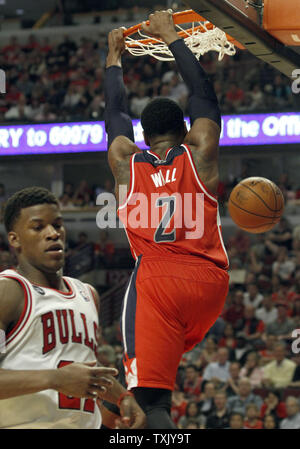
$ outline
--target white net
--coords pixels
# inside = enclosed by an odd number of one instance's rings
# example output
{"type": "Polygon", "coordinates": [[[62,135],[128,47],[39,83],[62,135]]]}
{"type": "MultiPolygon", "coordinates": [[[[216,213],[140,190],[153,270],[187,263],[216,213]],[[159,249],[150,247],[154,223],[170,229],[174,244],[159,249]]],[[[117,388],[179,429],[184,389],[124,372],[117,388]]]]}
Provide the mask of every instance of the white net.
{"type": "MultiPolygon", "coordinates": [[[[176,25],[180,32],[179,36],[183,37],[186,44],[191,50],[197,58],[210,51],[215,51],[219,53],[218,59],[222,60],[225,54],[232,56],[236,53],[235,46],[228,39],[225,33],[217,27],[213,27],[213,29],[208,29],[208,24],[211,28],[211,22],[194,22],[191,28],[185,29],[178,25],[176,25]]],[[[167,61],[172,61],[174,58],[171,52],[166,44],[158,39],[144,35],[139,29],[138,33],[141,39],[137,40],[129,36],[126,37],[125,42],[127,50],[133,55],[136,56],[150,55],[158,60],[167,61]]]]}

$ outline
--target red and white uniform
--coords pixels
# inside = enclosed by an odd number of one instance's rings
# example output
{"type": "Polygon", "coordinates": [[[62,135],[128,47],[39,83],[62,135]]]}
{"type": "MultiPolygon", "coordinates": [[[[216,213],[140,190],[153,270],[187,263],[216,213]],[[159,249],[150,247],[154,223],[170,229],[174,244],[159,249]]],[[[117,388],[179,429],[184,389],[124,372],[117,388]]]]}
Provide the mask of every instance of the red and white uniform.
{"type": "Polygon", "coordinates": [[[190,149],[184,144],[167,150],[164,161],[151,151],[136,152],[131,159],[131,183],[127,197],[117,211],[124,226],[136,265],[128,284],[123,303],[121,325],[125,357],[124,362],[128,389],[140,386],[158,388],[173,389],[177,370],[182,354],[200,342],[222,312],[228,289],[228,259],[222,237],[217,198],[207,189],[197,174],[190,149]]]}
{"type": "MultiPolygon", "coordinates": [[[[95,360],[96,340],[96,332],[98,325],[98,314],[92,292],[88,286],[77,280],[67,277],[63,278],[70,291],[66,293],[50,288],[34,285],[14,270],[6,270],[0,273],[0,278],[8,278],[13,279],[20,283],[24,291],[25,303],[23,312],[17,324],[6,336],[6,345],[5,352],[0,353],[0,368],[10,370],[45,370],[59,368],[71,362],[87,362],[95,360]]],[[[0,428],[51,428],[55,429],[70,428],[99,428],[101,424],[101,415],[98,407],[94,400],[90,399],[68,397],[51,389],[36,393],[0,400],[0,428]]]]}

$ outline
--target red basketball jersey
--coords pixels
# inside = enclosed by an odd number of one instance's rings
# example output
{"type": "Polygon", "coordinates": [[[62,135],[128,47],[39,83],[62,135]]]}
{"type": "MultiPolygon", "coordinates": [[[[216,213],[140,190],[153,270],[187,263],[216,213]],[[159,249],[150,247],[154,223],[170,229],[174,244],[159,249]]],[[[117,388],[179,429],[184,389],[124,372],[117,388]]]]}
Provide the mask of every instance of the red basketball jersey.
{"type": "Polygon", "coordinates": [[[172,147],[166,151],[165,160],[161,160],[159,156],[149,150],[136,153],[131,157],[131,184],[126,200],[119,206],[118,215],[124,226],[130,245],[132,254],[135,259],[141,255],[162,256],[175,254],[192,255],[208,259],[223,269],[228,267],[228,259],[222,237],[217,198],[209,192],[198,176],[190,149],[185,145],[172,147]]]}

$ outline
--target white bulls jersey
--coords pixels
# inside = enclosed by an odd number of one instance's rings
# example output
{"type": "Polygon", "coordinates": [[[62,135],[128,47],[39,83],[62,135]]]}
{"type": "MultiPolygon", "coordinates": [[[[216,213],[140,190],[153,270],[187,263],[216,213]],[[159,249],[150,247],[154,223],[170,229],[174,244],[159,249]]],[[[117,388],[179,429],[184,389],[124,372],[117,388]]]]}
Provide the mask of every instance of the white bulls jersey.
{"type": "MultiPolygon", "coordinates": [[[[0,353],[0,368],[11,370],[46,370],[61,367],[71,362],[87,362],[95,360],[96,340],[96,332],[98,324],[98,315],[92,291],[86,284],[72,278],[64,277],[65,282],[69,289],[67,293],[61,292],[54,289],[37,286],[32,284],[14,270],[6,270],[0,273],[0,277],[15,279],[22,285],[25,297],[25,303],[23,312],[17,324],[6,336],[6,344],[5,353],[0,353]]],[[[101,424],[101,415],[98,407],[93,399],[75,398],[66,396],[54,390],[49,389],[36,393],[0,400],[0,428],[99,428],[101,424]]]]}

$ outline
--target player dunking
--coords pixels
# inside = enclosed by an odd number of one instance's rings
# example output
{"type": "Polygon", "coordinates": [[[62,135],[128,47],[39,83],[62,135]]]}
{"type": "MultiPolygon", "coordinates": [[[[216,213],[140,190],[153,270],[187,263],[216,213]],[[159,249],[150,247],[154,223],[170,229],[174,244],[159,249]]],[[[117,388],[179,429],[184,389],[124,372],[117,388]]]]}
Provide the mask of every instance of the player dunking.
{"type": "MultiPolygon", "coordinates": [[[[0,352],[0,428],[99,428],[101,424],[100,403],[98,397],[119,405],[122,419],[118,426],[136,428],[144,426],[144,414],[134,399],[112,376],[117,374],[116,369],[96,367],[95,356],[99,296],[94,288],[75,279],[61,276],[64,260],[65,230],[62,217],[56,197],[46,189],[35,187],[25,189],[15,194],[8,200],[4,214],[4,221],[10,245],[15,251],[18,261],[17,270],[9,269],[0,273],[0,329],[6,333],[6,346],[5,351],[0,352]]],[[[107,411],[108,419],[113,416],[107,411]]]]}
{"type": "Polygon", "coordinates": [[[228,260],[222,239],[216,194],[218,183],[218,150],[221,122],[220,112],[216,96],[212,86],[200,64],[176,32],[170,11],[161,11],[149,16],[150,25],[143,23],[143,31],[161,39],[168,45],[175,58],[179,71],[190,90],[188,110],[192,125],[190,131],[186,130],[183,113],[178,105],[168,99],[155,99],[146,106],[141,117],[145,141],[151,150],[141,151],[134,143],[132,124],[127,112],[121,62],[121,56],[124,49],[123,29],[113,30],[109,35],[109,50],[107,59],[105,85],[106,105],[106,128],[108,135],[109,163],[115,179],[117,193],[120,185],[126,185],[128,193],[126,200],[119,207],[118,214],[124,224],[136,265],[125,294],[121,321],[124,350],[124,362],[128,386],[147,415],[147,428],[175,428],[170,416],[171,393],[182,354],[201,341],[222,311],[228,289],[228,260]],[[136,214],[136,198],[140,199],[140,214],[147,218],[160,212],[161,221],[155,226],[136,226],[132,219],[136,214]],[[189,223],[204,219],[204,232],[189,234],[193,230],[189,223]],[[192,201],[187,208],[177,208],[185,194],[192,201]],[[197,213],[197,202],[202,203],[202,214],[197,213]],[[184,212],[193,218],[185,221],[184,212]],[[159,194],[160,198],[153,201],[154,194],[159,194]],[[182,226],[178,226],[181,217],[182,226]]]}

